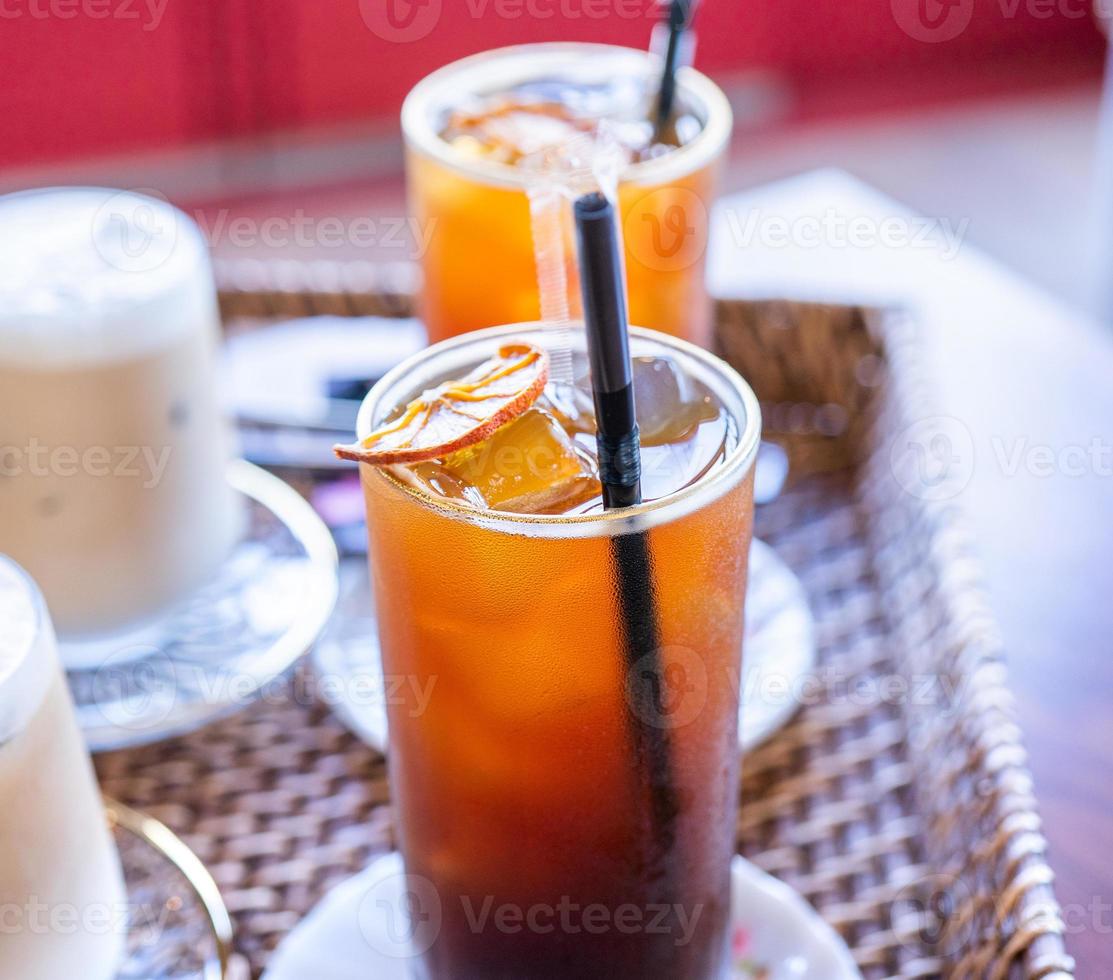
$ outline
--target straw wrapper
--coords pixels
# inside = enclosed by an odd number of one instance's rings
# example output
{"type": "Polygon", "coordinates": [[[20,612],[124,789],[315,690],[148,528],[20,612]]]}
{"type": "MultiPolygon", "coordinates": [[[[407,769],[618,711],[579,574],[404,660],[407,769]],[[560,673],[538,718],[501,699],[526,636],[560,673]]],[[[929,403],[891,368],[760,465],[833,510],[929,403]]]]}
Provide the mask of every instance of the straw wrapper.
{"type": "Polygon", "coordinates": [[[550,378],[558,385],[573,385],[573,368],[569,330],[571,321],[580,318],[580,290],[574,255],[571,202],[589,191],[599,190],[612,201],[616,201],[619,175],[626,161],[621,145],[603,121],[595,134],[585,134],[558,147],[541,150],[524,158],[520,164],[526,175],[540,303],[541,318],[551,335],[549,350],[551,359],[550,378]]]}

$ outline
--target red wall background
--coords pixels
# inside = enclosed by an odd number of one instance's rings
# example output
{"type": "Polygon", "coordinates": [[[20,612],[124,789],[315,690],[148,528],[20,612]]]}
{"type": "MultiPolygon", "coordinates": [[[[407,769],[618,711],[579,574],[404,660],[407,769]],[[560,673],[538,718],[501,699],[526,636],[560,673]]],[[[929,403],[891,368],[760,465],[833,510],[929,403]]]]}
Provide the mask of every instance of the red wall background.
{"type": "MultiPolygon", "coordinates": [[[[653,0],[0,0],[0,167],[180,145],[186,142],[356,120],[393,118],[404,94],[426,71],[462,55],[511,43],[561,38],[645,45],[656,13],[653,0]]],[[[1052,82],[1099,71],[1104,41],[1084,0],[704,0],[699,16],[698,65],[719,78],[753,68],[776,72],[794,94],[797,115],[813,115],[1052,82]],[[954,39],[933,42],[909,36],[894,15],[924,2],[929,15],[970,12],[969,25],[954,39]]]]}

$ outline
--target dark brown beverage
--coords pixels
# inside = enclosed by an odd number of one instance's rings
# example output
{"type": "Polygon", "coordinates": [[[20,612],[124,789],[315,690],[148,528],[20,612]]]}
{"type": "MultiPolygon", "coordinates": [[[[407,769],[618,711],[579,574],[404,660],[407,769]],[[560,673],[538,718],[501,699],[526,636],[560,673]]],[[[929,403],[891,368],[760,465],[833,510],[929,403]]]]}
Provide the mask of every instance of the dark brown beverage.
{"type": "MultiPolygon", "coordinates": [[[[737,727],[743,603],[752,517],[752,465],[759,426],[756,401],[732,370],[706,353],[650,331],[633,332],[641,426],[649,434],[647,503],[621,512],[599,510],[585,423],[558,409],[570,396],[550,386],[534,404],[478,445],[412,466],[362,466],[385,674],[410,677],[430,695],[427,705],[390,704],[391,768],[421,976],[443,980],[546,980],[550,978],[713,980],[724,968],[738,773],[737,727]],[[632,655],[629,603],[641,603],[655,621],[654,668],[632,655]],[[622,566],[633,543],[651,556],[643,590],[622,566]]],[[[359,434],[401,428],[399,408],[448,379],[462,378],[511,337],[544,346],[546,332],[528,326],[481,332],[436,346],[382,380],[364,404],[359,434]]],[[[474,410],[487,393],[453,381],[454,411],[474,410]]]]}

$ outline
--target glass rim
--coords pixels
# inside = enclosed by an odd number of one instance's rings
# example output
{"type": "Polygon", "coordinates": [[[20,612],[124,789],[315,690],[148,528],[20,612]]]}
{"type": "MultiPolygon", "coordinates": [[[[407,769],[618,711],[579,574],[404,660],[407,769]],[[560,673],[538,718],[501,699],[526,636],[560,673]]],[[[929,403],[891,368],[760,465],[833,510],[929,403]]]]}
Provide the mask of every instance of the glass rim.
{"type": "Polygon", "coordinates": [[[10,671],[0,675],[0,697],[2,697],[5,685],[16,675],[44,630],[46,618],[46,605],[41,589],[26,569],[7,554],[0,552],[0,567],[12,573],[15,579],[22,583],[33,613],[32,631],[26,649],[22,650],[14,661],[10,671]]]}
{"type": "MultiPolygon", "coordinates": [[[[451,169],[487,184],[525,190],[530,179],[523,171],[507,164],[462,155],[451,148],[434,127],[429,108],[438,93],[453,86],[461,76],[478,75],[494,63],[519,59],[532,65],[523,78],[566,61],[573,55],[608,54],[639,60],[648,67],[657,60],[650,52],[630,47],[592,42],[542,42],[496,48],[457,60],[434,71],[420,80],[406,96],[401,111],[402,132],[407,145],[451,169]]],[[[733,124],[733,114],[727,97],[715,82],[694,68],[684,66],[677,74],[679,93],[689,97],[704,114],[703,125],[698,135],[689,142],[660,157],[627,165],[620,175],[620,184],[667,183],[700,170],[720,155],[729,142],[733,124]]]]}
{"type": "Polygon", "coordinates": [[[52,630],[44,597],[38,585],[27,570],[7,554],[0,553],[0,569],[11,573],[17,583],[21,583],[31,608],[33,617],[31,631],[25,647],[17,653],[9,669],[0,675],[0,745],[20,731],[28,718],[37,710],[46,691],[53,666],[53,660],[36,655],[46,633],[52,630]],[[14,696],[16,700],[14,710],[8,700],[14,696]]]}
{"type": "MultiPolygon", "coordinates": [[[[181,268],[171,266],[171,258],[165,259],[153,268],[174,274],[167,279],[162,292],[177,286],[179,281],[196,268],[205,268],[211,265],[211,252],[199,224],[185,208],[172,202],[154,187],[114,187],[93,183],[82,184],[50,184],[0,193],[0,216],[9,217],[3,213],[10,208],[17,208],[40,201],[50,202],[56,200],[63,204],[98,204],[92,213],[94,217],[110,203],[117,200],[149,208],[174,222],[174,242],[171,247],[175,251],[180,247],[185,250],[184,261],[178,263],[181,268]]],[[[134,305],[148,301],[149,297],[143,296],[134,305]]]]}
{"type": "MultiPolygon", "coordinates": [[[[386,469],[361,462],[360,471],[370,468],[430,509],[495,530],[539,537],[589,537],[640,532],[673,520],[719,498],[753,469],[760,443],[761,413],[757,396],[742,376],[728,363],[700,347],[676,337],[643,327],[630,327],[631,340],[642,339],[672,349],[696,362],[705,371],[718,375],[738,399],[745,419],[740,420],[737,443],[720,465],[700,479],[668,495],[628,508],[579,514],[526,514],[494,510],[483,510],[459,501],[435,497],[393,476],[386,469]]],[[[562,325],[537,321],[486,328],[468,332],[433,345],[407,358],[384,375],[365,396],[357,416],[357,438],[362,439],[372,430],[377,411],[389,411],[400,403],[382,404],[385,395],[403,383],[420,365],[435,357],[490,340],[524,334],[559,334],[562,325]]],[[[406,397],[413,397],[413,386],[406,397]]]]}

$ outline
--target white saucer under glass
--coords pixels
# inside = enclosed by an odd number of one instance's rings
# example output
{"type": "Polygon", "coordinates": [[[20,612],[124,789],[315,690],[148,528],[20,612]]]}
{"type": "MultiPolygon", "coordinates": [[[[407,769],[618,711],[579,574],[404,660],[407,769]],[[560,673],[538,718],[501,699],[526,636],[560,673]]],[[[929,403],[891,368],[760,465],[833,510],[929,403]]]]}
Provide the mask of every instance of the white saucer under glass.
{"type": "MultiPolygon", "coordinates": [[[[416,899],[399,854],[393,853],[377,858],[365,871],[335,888],[280,946],[262,980],[368,980],[411,980],[415,949],[410,945],[409,912],[416,899]]],[[[731,970],[723,980],[860,980],[861,976],[844,942],[795,891],[738,856],[732,862],[731,970]]]]}

